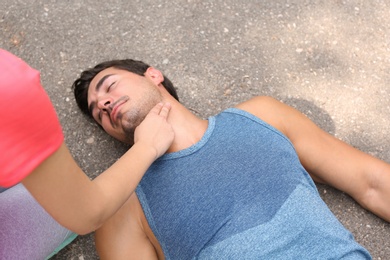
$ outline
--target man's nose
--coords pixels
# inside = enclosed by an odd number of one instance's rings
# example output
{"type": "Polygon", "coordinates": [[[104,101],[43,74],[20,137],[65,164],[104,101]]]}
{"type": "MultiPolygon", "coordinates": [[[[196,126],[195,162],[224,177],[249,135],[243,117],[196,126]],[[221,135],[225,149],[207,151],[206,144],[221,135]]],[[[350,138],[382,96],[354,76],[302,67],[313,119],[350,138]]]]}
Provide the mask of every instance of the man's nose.
{"type": "Polygon", "coordinates": [[[98,108],[104,111],[105,111],[109,110],[110,106],[112,102],[113,101],[109,99],[111,98],[103,98],[99,100],[97,104],[98,108]]]}

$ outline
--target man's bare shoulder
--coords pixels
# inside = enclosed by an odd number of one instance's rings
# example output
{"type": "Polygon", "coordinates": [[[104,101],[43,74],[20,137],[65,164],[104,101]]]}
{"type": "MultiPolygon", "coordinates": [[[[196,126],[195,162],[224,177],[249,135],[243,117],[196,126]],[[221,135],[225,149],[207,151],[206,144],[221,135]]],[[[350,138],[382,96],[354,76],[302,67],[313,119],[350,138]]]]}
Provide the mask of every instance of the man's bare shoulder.
{"type": "Polygon", "coordinates": [[[263,109],[279,105],[281,102],[269,96],[255,96],[248,100],[243,102],[236,105],[237,108],[242,109],[251,113],[252,110],[255,114],[258,110],[263,110],[263,109]]]}
{"type": "Polygon", "coordinates": [[[275,99],[271,97],[267,96],[256,96],[246,101],[236,105],[236,108],[243,110],[252,114],[256,116],[279,130],[283,132],[284,128],[282,122],[283,124],[283,117],[286,116],[286,105],[275,99]]]}

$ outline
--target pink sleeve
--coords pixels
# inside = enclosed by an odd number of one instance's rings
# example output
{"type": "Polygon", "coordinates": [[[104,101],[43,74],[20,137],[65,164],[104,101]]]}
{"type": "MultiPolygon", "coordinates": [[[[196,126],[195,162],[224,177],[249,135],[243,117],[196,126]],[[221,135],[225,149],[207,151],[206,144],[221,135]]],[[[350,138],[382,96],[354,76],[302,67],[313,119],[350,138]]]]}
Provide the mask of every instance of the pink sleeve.
{"type": "Polygon", "coordinates": [[[19,182],[36,168],[41,163],[58,149],[62,143],[64,138],[60,124],[53,106],[49,98],[40,83],[40,73],[28,66],[24,61],[4,50],[0,49],[0,154],[0,186],[5,187],[9,187],[19,182]]]}

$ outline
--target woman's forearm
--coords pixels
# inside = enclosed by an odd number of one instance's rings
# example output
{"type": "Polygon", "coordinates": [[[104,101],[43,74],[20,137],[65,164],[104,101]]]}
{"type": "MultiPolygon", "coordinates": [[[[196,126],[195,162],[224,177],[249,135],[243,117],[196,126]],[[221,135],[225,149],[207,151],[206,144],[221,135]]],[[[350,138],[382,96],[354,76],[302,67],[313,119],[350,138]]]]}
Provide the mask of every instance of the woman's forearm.
{"type": "Polygon", "coordinates": [[[167,119],[171,105],[159,103],[153,108],[135,131],[135,144],[115,163],[92,182],[74,160],[64,142],[59,149],[42,163],[28,176],[22,181],[25,186],[36,199],[59,223],[78,234],[86,234],[95,230],[99,227],[121,207],[132,194],[145,172],[155,159],[164,154],[174,139],[174,132],[167,119]]]}
{"type": "Polygon", "coordinates": [[[155,159],[156,153],[148,147],[137,143],[108,169],[92,181],[99,191],[100,200],[96,206],[101,209],[98,215],[99,217],[96,221],[96,225],[95,229],[100,226],[103,222],[121,207],[127,200],[135,190],[137,186],[144,174],[155,159]]]}
{"type": "Polygon", "coordinates": [[[103,222],[110,217],[120,208],[133,192],[145,172],[155,158],[155,154],[147,147],[140,145],[135,145],[122,156],[118,161],[92,181],[87,177],[75,162],[64,144],[60,148],[60,149],[37,168],[29,176],[24,179],[23,184],[43,207],[50,214],[62,225],[76,233],[81,234],[86,234],[95,230],[102,225],[103,222]]]}

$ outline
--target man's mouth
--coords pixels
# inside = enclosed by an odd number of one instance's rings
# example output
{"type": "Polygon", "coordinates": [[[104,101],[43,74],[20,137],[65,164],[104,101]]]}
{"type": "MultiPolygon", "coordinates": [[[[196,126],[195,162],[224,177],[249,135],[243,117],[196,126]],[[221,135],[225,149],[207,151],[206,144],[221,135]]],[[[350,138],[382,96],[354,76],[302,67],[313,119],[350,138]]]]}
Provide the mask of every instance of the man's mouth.
{"type": "Polygon", "coordinates": [[[123,96],[116,101],[109,107],[111,107],[110,118],[111,125],[114,126],[116,124],[119,107],[129,100],[129,97],[127,96],[123,96]]]}

